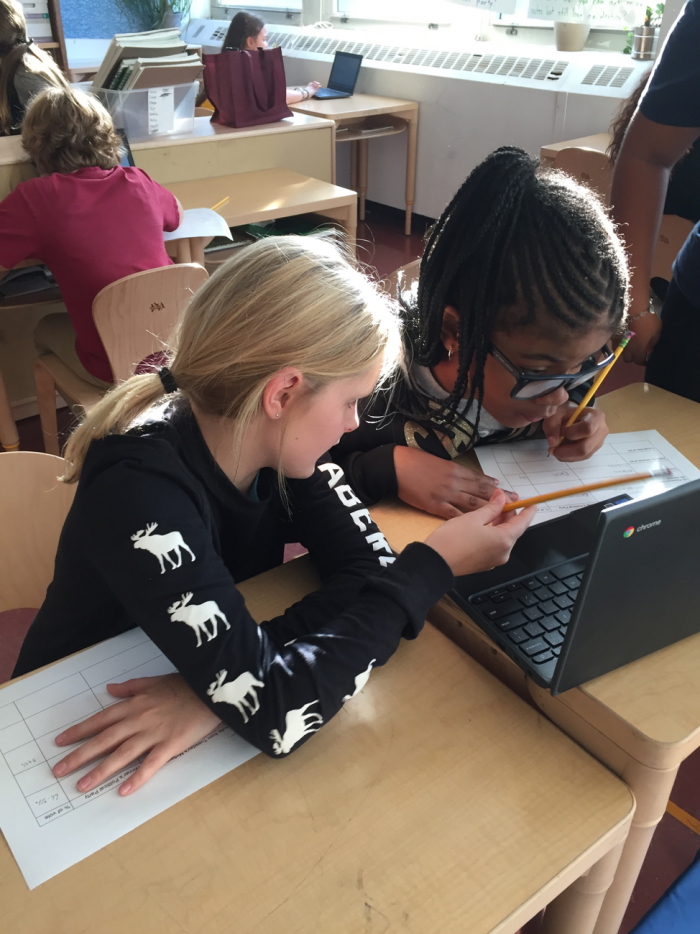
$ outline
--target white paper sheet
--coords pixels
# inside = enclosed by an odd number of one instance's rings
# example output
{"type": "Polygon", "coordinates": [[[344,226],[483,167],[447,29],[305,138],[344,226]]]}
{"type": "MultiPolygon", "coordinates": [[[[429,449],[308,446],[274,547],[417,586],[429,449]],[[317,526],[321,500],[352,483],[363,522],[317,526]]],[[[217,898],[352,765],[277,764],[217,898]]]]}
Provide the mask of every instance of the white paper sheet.
{"type": "Polygon", "coordinates": [[[170,762],[140,790],[125,798],[118,796],[117,787],[139,766],[137,761],[88,793],[80,793],[75,784],[96,762],[60,780],[54,777],[50,768],[74,747],[57,747],[53,738],[67,727],[118,701],[106,691],[106,683],[173,672],[175,668],[141,629],[135,629],[93,647],[46,670],[0,690],[0,826],[30,890],[255,756],[259,751],[224,725],[170,762]]]}
{"type": "Polygon", "coordinates": [[[183,221],[175,231],[164,232],[164,241],[186,238],[223,236],[232,239],[229,227],[222,216],[209,208],[186,209],[183,213],[183,221]]]}
{"type": "Polygon", "coordinates": [[[174,102],[174,87],[165,88],[148,88],[148,110],[149,134],[158,134],[172,132],[174,128],[175,113],[174,102]]]}
{"type": "Polygon", "coordinates": [[[484,473],[498,480],[503,488],[517,492],[521,499],[610,478],[668,467],[673,472],[667,480],[654,479],[576,495],[540,504],[533,524],[543,522],[587,505],[608,500],[613,496],[625,493],[637,500],[647,497],[700,477],[700,471],[655,430],[609,434],[601,449],[587,460],[569,464],[547,456],[548,446],[545,440],[531,440],[477,447],[476,454],[484,473]]]}

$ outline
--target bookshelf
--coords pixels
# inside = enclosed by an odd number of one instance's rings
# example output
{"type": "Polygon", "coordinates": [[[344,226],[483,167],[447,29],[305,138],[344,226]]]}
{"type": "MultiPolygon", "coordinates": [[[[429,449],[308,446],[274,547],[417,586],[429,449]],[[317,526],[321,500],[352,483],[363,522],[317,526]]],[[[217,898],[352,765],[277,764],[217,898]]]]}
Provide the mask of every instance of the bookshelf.
{"type": "Polygon", "coordinates": [[[37,45],[44,50],[48,50],[64,73],[69,77],[68,61],[60,8],[60,0],[23,0],[22,5],[27,23],[28,35],[35,40],[37,45]],[[49,28],[46,26],[47,13],[49,28]]]}

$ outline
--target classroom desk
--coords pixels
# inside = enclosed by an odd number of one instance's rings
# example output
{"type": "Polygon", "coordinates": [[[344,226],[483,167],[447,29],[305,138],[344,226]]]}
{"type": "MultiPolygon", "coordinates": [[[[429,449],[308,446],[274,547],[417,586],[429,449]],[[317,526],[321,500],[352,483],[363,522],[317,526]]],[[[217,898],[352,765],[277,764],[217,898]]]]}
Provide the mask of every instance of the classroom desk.
{"type": "Polygon", "coordinates": [[[351,162],[351,186],[359,192],[359,220],[365,219],[365,201],[368,182],[368,142],[370,138],[389,135],[407,131],[406,198],[405,234],[410,234],[412,210],[415,198],[415,187],[418,115],[419,102],[362,94],[355,94],[349,98],[322,100],[311,99],[300,103],[290,105],[290,109],[297,113],[329,118],[335,122],[337,142],[350,141],[352,145],[351,162]]]}
{"type": "Polygon", "coordinates": [[[591,149],[600,152],[605,153],[611,142],[611,135],[606,132],[557,143],[547,144],[541,147],[540,152],[540,163],[544,166],[552,166],[557,153],[563,149],[568,148],[576,148],[591,149]]]}
{"type": "MultiPolygon", "coordinates": [[[[554,698],[525,677],[524,673],[447,597],[428,616],[433,622],[521,696],[528,696],[564,731],[615,772],[631,787],[638,805],[616,876],[606,896],[594,934],[617,934],[656,826],[664,814],[679,766],[700,744],[700,638],[699,634],[554,698]]],[[[640,383],[600,396],[597,404],[605,413],[612,433],[656,428],[693,463],[700,466],[700,405],[646,384],[640,383]]],[[[374,506],[372,514],[392,546],[400,549],[413,539],[423,539],[442,521],[398,502],[374,506]]],[[[478,469],[475,456],[467,464],[478,469]]]]}
{"type": "MultiPolygon", "coordinates": [[[[258,171],[166,184],[167,188],[179,199],[185,209],[213,205],[228,196],[229,201],[217,209],[230,227],[312,212],[337,220],[344,226],[349,245],[355,248],[357,197],[354,191],[285,169],[267,169],[258,171]]],[[[203,263],[203,254],[201,259],[193,257],[193,261],[203,263]]]]}
{"type": "MultiPolygon", "coordinates": [[[[161,184],[207,178],[262,169],[285,168],[328,182],[334,181],[334,141],[335,125],[332,120],[297,114],[278,122],[257,127],[239,129],[214,125],[208,117],[195,117],[192,133],[165,135],[142,140],[129,140],[135,163],[161,184]]],[[[20,137],[0,137],[0,199],[5,197],[18,183],[36,174],[22,146],[20,137]]]]}
{"type": "MultiPolygon", "coordinates": [[[[3,839],[0,843],[0,876],[3,880],[0,927],[6,934],[197,934],[209,931],[234,934],[365,934],[392,930],[424,934],[511,934],[552,899],[551,917],[561,919],[549,934],[588,934],[628,829],[635,802],[625,786],[429,624],[415,642],[404,642],[388,665],[373,672],[366,687],[320,733],[288,759],[273,762],[262,754],[32,891],[27,888],[3,839]]],[[[240,585],[249,608],[257,619],[270,618],[318,585],[309,558],[300,558],[240,585]]]]}

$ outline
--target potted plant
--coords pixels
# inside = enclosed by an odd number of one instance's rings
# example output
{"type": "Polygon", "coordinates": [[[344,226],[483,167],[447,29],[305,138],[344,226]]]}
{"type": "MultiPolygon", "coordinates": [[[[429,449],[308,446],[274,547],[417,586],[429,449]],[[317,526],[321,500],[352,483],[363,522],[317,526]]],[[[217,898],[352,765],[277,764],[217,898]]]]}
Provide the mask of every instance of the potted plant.
{"type": "Polygon", "coordinates": [[[664,2],[660,2],[654,8],[647,6],[645,11],[644,24],[627,31],[627,44],[624,50],[624,54],[630,54],[632,59],[643,60],[650,60],[654,57],[658,40],[660,26],[665,6],[664,2]]]}
{"type": "Polygon", "coordinates": [[[131,22],[140,30],[148,30],[171,27],[179,27],[190,12],[192,0],[116,0],[117,4],[131,22]]]}

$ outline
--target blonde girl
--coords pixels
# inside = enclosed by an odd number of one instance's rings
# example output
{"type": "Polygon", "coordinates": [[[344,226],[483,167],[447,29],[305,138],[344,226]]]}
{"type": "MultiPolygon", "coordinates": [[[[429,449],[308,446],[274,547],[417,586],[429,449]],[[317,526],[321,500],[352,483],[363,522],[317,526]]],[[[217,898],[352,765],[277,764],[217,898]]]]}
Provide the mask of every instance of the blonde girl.
{"type": "Polygon", "coordinates": [[[5,135],[19,133],[24,115],[30,100],[45,88],[51,86],[67,88],[68,84],[62,73],[49,55],[37,46],[27,35],[27,27],[22,8],[13,0],[0,0],[0,131],[5,135]]]}
{"type": "Polygon", "coordinates": [[[81,791],[89,790],[140,755],[146,760],[121,788],[122,795],[135,790],[173,756],[224,722],[271,757],[285,756],[331,719],[374,667],[385,664],[403,638],[416,638],[429,607],[452,585],[453,575],[475,572],[503,562],[532,517],[529,511],[502,521],[503,494],[482,509],[448,522],[422,543],[413,543],[396,558],[336,464],[318,461],[342,434],[357,427],[356,404],[394,371],[401,342],[397,321],[386,299],[324,239],[270,238],[249,246],[221,268],[194,297],[184,315],[168,369],[133,377],[113,390],[89,414],[67,444],[65,481],[79,484],[58,548],[55,579],[24,643],[16,675],[139,625],[174,663],[180,674],[133,680],[108,689],[122,700],[56,738],[58,745],[93,737],[55,766],[55,775],[64,775],[103,755],[107,758],[77,782],[81,791]],[[235,583],[279,565],[286,541],[305,544],[324,584],[321,589],[259,628],[248,613],[235,583]]]}

